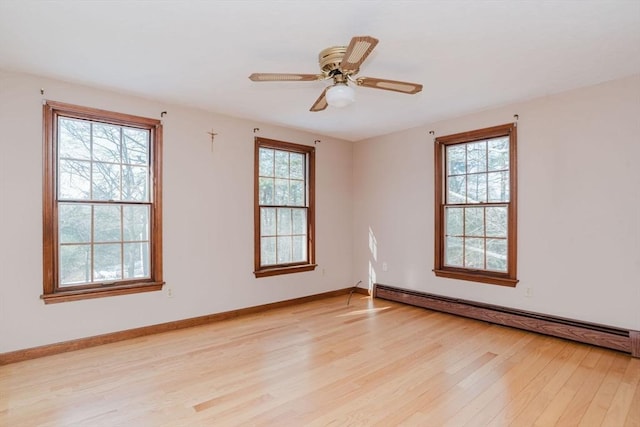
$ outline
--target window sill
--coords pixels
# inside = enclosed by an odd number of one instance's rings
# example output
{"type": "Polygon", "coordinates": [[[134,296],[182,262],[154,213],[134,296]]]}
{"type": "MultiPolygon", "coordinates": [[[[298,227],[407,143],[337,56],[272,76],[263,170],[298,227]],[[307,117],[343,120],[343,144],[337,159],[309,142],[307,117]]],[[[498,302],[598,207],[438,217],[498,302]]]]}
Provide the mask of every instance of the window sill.
{"type": "Polygon", "coordinates": [[[108,286],[109,287],[74,290],[60,290],[52,294],[40,295],[45,304],[59,303],[64,302],[106,297],[154,291],[158,291],[162,289],[164,282],[150,282],[146,283],[136,283],[132,284],[108,286]]]}
{"type": "Polygon", "coordinates": [[[285,267],[279,266],[265,268],[255,271],[254,272],[256,278],[287,274],[309,271],[313,271],[317,266],[317,264],[303,264],[305,265],[283,266],[285,267]]]}
{"type": "Polygon", "coordinates": [[[503,276],[495,276],[485,273],[478,273],[461,271],[443,270],[434,269],[433,271],[437,277],[441,277],[469,281],[498,285],[500,286],[515,287],[519,280],[503,276]]]}

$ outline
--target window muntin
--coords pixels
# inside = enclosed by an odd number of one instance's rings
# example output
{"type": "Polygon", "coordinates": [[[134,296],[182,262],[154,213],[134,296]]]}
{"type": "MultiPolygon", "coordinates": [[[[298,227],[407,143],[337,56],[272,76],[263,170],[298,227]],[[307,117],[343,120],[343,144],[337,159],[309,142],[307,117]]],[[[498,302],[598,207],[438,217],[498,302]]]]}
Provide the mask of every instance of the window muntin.
{"type": "Polygon", "coordinates": [[[309,266],[313,267],[313,241],[312,237],[313,223],[313,203],[314,151],[313,147],[281,142],[262,138],[256,138],[256,235],[255,272],[257,277],[307,270],[309,266]]]}
{"type": "Polygon", "coordinates": [[[160,174],[161,126],[160,121],[53,102],[45,104],[44,249],[44,302],[54,302],[161,289],[161,207],[160,174]]]}
{"type": "Polygon", "coordinates": [[[517,281],[515,277],[515,137],[515,125],[505,125],[436,139],[436,256],[435,269],[436,275],[513,286],[517,281]]]}

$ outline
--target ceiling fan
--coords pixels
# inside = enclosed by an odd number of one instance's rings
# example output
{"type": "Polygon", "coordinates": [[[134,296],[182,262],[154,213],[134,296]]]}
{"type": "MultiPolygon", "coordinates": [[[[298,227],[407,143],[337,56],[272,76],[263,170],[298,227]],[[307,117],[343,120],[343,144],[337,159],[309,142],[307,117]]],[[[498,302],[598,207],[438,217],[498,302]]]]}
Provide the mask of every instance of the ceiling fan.
{"type": "Polygon", "coordinates": [[[333,79],[333,84],[325,89],[309,110],[313,112],[322,111],[329,105],[340,107],[346,106],[354,101],[354,91],[349,83],[359,86],[394,91],[409,94],[415,94],[422,90],[422,84],[367,77],[355,77],[361,65],[367,58],[378,43],[378,39],[370,36],[357,36],[352,38],[349,46],[335,46],[322,50],[319,55],[320,74],[263,73],[254,73],[250,75],[249,79],[256,82],[275,81],[312,81],[333,79]]]}

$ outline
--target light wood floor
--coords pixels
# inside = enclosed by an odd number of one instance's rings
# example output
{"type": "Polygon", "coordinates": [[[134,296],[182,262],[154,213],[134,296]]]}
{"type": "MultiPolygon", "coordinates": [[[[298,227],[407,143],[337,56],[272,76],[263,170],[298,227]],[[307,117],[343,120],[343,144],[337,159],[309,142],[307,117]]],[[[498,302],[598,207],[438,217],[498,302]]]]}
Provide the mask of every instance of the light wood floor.
{"type": "Polygon", "coordinates": [[[367,426],[371,425],[460,426],[640,426],[640,361],[622,353],[356,295],[346,307],[347,295],[179,331],[150,336],[0,367],[0,426],[134,426],[367,426]]]}

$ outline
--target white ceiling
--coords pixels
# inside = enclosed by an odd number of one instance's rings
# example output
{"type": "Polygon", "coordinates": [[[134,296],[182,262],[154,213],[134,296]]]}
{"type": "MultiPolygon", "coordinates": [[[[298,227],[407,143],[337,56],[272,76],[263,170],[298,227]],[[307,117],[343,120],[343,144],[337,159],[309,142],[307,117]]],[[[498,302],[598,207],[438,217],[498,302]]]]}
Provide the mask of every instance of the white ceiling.
{"type": "Polygon", "coordinates": [[[640,0],[475,1],[329,0],[142,1],[0,0],[0,68],[26,72],[121,91],[165,102],[193,106],[228,115],[295,128],[349,140],[358,140],[472,112],[640,73],[640,0]],[[415,96],[368,88],[356,88],[356,103],[344,109],[327,108],[324,112],[308,112],[311,106],[328,82],[251,82],[247,77],[253,72],[318,73],[317,54],[326,47],[347,44],[354,35],[372,35],[381,41],[361,69],[359,75],[422,83],[425,89],[415,96]]]}

